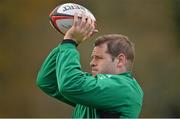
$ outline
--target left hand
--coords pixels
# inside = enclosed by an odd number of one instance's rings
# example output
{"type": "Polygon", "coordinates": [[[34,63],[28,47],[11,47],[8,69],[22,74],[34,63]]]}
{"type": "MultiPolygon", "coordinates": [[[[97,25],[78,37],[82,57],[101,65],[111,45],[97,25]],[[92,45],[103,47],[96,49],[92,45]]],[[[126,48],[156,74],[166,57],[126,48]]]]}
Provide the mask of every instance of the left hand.
{"type": "Polygon", "coordinates": [[[79,21],[77,14],[75,14],[73,24],[71,28],[67,31],[64,37],[64,39],[71,39],[78,43],[78,44],[84,41],[95,33],[99,31],[95,30],[95,21],[92,20],[89,16],[85,16],[84,14],[81,15],[81,19],[79,21]]]}

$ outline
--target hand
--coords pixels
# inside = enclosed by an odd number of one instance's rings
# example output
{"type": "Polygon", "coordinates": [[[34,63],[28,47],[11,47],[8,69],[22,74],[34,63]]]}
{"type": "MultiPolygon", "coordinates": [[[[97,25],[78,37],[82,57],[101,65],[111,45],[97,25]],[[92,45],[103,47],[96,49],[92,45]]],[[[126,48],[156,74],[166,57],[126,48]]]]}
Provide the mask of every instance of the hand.
{"type": "Polygon", "coordinates": [[[64,39],[71,39],[77,42],[78,44],[84,41],[95,33],[99,31],[95,30],[95,21],[92,20],[89,16],[85,16],[83,13],[81,16],[83,18],[79,19],[78,18],[77,14],[75,14],[73,24],[71,28],[67,31],[64,37],[64,39]]]}

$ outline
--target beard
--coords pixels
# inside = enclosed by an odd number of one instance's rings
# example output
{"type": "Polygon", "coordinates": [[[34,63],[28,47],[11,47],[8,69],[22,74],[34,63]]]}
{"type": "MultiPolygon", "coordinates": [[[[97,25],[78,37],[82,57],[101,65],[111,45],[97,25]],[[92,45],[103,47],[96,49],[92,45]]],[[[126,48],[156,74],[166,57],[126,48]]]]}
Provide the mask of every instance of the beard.
{"type": "Polygon", "coordinates": [[[92,70],[91,74],[92,74],[94,78],[98,73],[98,71],[92,70]]]}

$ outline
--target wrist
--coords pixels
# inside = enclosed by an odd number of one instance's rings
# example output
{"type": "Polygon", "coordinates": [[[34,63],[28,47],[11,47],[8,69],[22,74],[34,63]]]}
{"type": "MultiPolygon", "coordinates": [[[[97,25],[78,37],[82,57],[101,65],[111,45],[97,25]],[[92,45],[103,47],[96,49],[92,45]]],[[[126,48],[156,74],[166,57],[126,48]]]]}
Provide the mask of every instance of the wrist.
{"type": "Polygon", "coordinates": [[[77,43],[75,44],[79,44],[75,38],[71,35],[67,34],[65,34],[64,39],[65,40],[73,40],[73,41],[77,43]]]}
{"type": "Polygon", "coordinates": [[[64,35],[64,39],[73,39],[72,35],[70,35],[67,33],[64,35]]]}
{"type": "Polygon", "coordinates": [[[65,39],[60,43],[62,44],[66,44],[67,43],[72,44],[77,47],[78,45],[76,41],[72,39],[65,39]]]}

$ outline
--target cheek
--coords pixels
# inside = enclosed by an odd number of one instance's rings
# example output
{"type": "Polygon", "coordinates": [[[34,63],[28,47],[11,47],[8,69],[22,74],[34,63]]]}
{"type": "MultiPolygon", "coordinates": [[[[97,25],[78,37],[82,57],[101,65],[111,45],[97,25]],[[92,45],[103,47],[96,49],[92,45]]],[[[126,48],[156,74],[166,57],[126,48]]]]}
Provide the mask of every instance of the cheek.
{"type": "Polygon", "coordinates": [[[101,71],[105,73],[109,73],[109,71],[114,69],[115,67],[113,63],[109,61],[103,61],[105,62],[101,62],[99,65],[99,67],[100,71],[101,71]]]}

